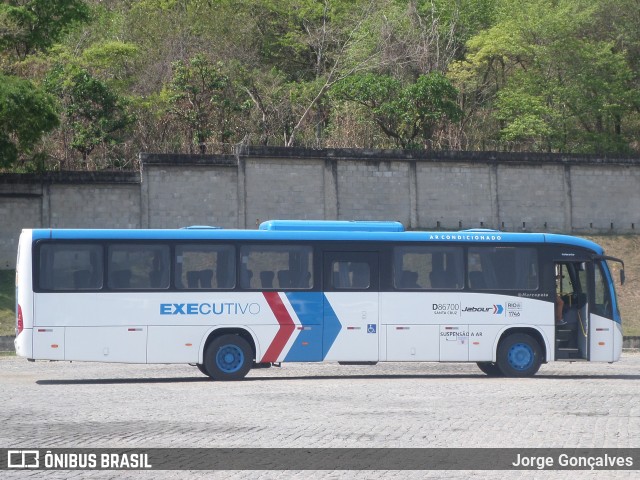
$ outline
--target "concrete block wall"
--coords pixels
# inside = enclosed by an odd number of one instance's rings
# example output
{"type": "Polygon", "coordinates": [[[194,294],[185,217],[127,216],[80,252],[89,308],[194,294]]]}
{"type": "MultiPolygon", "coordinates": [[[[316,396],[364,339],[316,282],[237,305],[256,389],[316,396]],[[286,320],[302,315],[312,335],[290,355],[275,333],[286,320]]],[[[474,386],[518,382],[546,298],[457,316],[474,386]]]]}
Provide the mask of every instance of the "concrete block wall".
{"type": "Polygon", "coordinates": [[[587,233],[594,231],[616,233],[638,233],[640,229],[640,168],[636,166],[623,166],[616,168],[605,168],[595,165],[586,165],[579,168],[575,167],[571,169],[572,224],[570,229],[576,233],[587,233]]]}
{"type": "Polygon", "coordinates": [[[38,197],[22,196],[2,196],[0,199],[0,269],[10,269],[15,267],[19,235],[22,229],[41,225],[41,202],[38,197]]]}
{"type": "Polygon", "coordinates": [[[512,231],[529,231],[533,230],[555,232],[570,231],[570,220],[571,200],[564,166],[550,165],[533,166],[529,165],[505,165],[496,168],[497,180],[497,203],[499,207],[499,223],[494,228],[512,231]]]}
{"type": "Polygon", "coordinates": [[[464,163],[418,162],[416,167],[417,171],[417,228],[454,230],[483,227],[488,228],[497,228],[497,206],[495,202],[495,173],[490,165],[464,163]]]}
{"type": "Polygon", "coordinates": [[[393,219],[407,225],[411,224],[410,171],[410,164],[406,162],[378,161],[343,161],[337,161],[337,220],[355,220],[359,219],[374,220],[386,220],[393,219]]]}
{"type": "Polygon", "coordinates": [[[244,191],[245,213],[245,223],[239,226],[243,228],[255,228],[260,222],[276,218],[309,219],[326,219],[325,205],[324,160],[311,160],[293,161],[289,159],[259,159],[247,158],[241,167],[244,171],[244,185],[239,189],[244,191]]]}
{"type": "Polygon", "coordinates": [[[18,239],[22,229],[31,228],[140,228],[140,175],[136,173],[108,172],[99,173],[77,172],[39,175],[27,174],[0,174],[0,269],[15,268],[18,239]]]}
{"type": "Polygon", "coordinates": [[[146,208],[139,210],[138,214],[145,213],[141,222],[145,228],[180,228],[193,225],[203,225],[238,228],[238,169],[225,166],[213,165],[207,168],[200,165],[153,165],[144,169],[142,192],[146,208]]]}
{"type": "Polygon", "coordinates": [[[100,184],[96,185],[86,184],[47,185],[44,199],[47,201],[48,219],[42,222],[42,226],[54,228],[140,228],[140,188],[138,184],[100,184]]]}

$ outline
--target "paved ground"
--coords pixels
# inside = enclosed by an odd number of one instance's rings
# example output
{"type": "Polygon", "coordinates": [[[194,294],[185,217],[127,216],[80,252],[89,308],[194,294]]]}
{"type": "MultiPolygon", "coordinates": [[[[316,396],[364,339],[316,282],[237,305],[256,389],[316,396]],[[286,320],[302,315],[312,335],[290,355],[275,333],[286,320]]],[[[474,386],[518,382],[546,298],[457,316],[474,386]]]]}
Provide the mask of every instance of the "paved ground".
{"type": "MultiPolygon", "coordinates": [[[[16,357],[0,357],[0,389],[3,399],[0,411],[0,448],[118,447],[552,447],[640,447],[640,353],[626,352],[618,364],[556,363],[543,366],[536,377],[529,379],[499,379],[484,377],[474,364],[443,364],[391,363],[374,366],[339,366],[335,364],[287,364],[282,369],[253,370],[244,382],[213,383],[192,366],[132,365],[42,362],[31,363],[16,357]]],[[[201,478],[470,478],[577,478],[576,472],[196,472],[192,475],[201,478]]],[[[53,478],[186,478],[186,472],[84,472],[3,472],[6,478],[21,478],[28,474],[53,478]]],[[[638,472],[580,472],[580,478],[637,478],[638,472]]]]}

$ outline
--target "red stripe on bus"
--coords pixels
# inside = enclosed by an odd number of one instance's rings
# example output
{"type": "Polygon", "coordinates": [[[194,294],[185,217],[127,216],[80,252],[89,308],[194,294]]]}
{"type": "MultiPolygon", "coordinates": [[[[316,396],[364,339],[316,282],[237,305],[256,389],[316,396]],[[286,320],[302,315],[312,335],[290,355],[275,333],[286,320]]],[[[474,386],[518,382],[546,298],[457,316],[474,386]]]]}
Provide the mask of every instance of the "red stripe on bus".
{"type": "Polygon", "coordinates": [[[281,299],[277,292],[263,292],[264,297],[280,325],[279,329],[264,355],[261,362],[276,362],[279,356],[290,338],[296,327],[281,299]]]}

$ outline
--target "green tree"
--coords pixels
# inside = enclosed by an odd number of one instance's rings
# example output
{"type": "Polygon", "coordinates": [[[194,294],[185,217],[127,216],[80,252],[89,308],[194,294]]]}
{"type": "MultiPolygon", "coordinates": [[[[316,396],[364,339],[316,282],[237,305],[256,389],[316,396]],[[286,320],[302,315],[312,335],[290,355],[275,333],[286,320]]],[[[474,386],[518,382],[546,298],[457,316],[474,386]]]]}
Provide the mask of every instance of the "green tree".
{"type": "Polygon", "coordinates": [[[292,106],[295,96],[292,91],[292,84],[286,81],[284,73],[274,68],[267,71],[257,68],[249,70],[241,66],[235,71],[239,86],[253,103],[253,108],[249,110],[245,128],[249,135],[253,135],[259,144],[264,145],[284,142],[294,121],[292,106]]]}
{"type": "Polygon", "coordinates": [[[54,129],[59,123],[55,110],[53,99],[48,95],[36,87],[29,81],[6,75],[0,74],[0,167],[9,167],[16,163],[20,158],[26,159],[43,135],[54,129]]]}
{"type": "MultiPolygon", "coordinates": [[[[625,132],[625,124],[632,124],[640,104],[633,71],[624,51],[617,48],[614,41],[602,37],[603,29],[597,28],[602,0],[533,0],[529,2],[503,0],[501,12],[495,25],[472,38],[467,44],[468,54],[464,60],[453,65],[449,75],[461,90],[467,120],[487,114],[495,120],[496,131],[485,131],[482,135],[516,143],[523,149],[571,152],[618,152],[627,150],[631,136],[625,132]]],[[[485,122],[485,128],[493,123],[485,122]]]]}
{"type": "Polygon", "coordinates": [[[404,148],[415,148],[423,145],[430,149],[435,130],[447,121],[456,122],[460,117],[460,110],[456,102],[457,92],[448,79],[438,72],[419,76],[416,81],[404,86],[396,79],[388,75],[362,74],[346,78],[335,86],[333,94],[336,98],[357,103],[367,108],[375,122],[386,135],[395,141],[398,146],[404,148]]]}
{"type": "Polygon", "coordinates": [[[46,90],[58,97],[64,126],[71,134],[70,146],[81,154],[84,163],[88,168],[88,156],[99,146],[109,147],[123,141],[123,136],[134,119],[126,111],[123,99],[119,96],[103,82],[93,76],[86,70],[80,67],[72,65],[64,67],[58,64],[48,75],[45,81],[46,90]]]}
{"type": "Polygon", "coordinates": [[[28,55],[38,51],[44,51],[60,40],[64,33],[75,23],[89,20],[89,10],[86,4],[80,0],[7,0],[0,5],[0,49],[11,50],[17,58],[23,59],[28,55]]]}
{"type": "Polygon", "coordinates": [[[187,63],[180,61],[173,63],[173,78],[165,89],[164,95],[170,106],[170,113],[175,116],[186,129],[190,138],[190,146],[196,145],[201,154],[206,153],[206,142],[213,138],[222,144],[229,142],[235,136],[236,115],[249,105],[237,96],[230,79],[222,70],[222,64],[214,64],[203,55],[196,55],[187,63]]]}
{"type": "MultiPolygon", "coordinates": [[[[250,58],[253,63],[251,70],[255,71],[259,69],[263,72],[258,81],[244,83],[249,86],[254,107],[269,117],[259,123],[263,125],[279,125],[278,140],[288,146],[301,143],[323,144],[324,132],[332,107],[328,92],[336,82],[357,72],[371,69],[376,60],[374,48],[356,55],[366,38],[365,29],[367,22],[376,12],[376,2],[372,0],[249,0],[240,10],[246,13],[244,19],[253,26],[251,35],[243,36],[248,51],[254,52],[250,58]],[[270,104],[284,106],[286,113],[283,117],[279,112],[264,107],[270,104]],[[288,92],[289,101],[282,102],[283,92],[288,92]],[[282,88],[272,88],[275,79],[282,88]],[[273,93],[275,98],[267,98],[273,93]]],[[[264,135],[260,132],[260,138],[264,143],[264,135]]]]}
{"type": "Polygon", "coordinates": [[[93,44],[82,52],[82,63],[95,75],[109,82],[111,86],[115,86],[122,90],[124,90],[135,83],[135,63],[139,56],[139,48],[134,44],[118,41],[107,41],[93,44]]]}

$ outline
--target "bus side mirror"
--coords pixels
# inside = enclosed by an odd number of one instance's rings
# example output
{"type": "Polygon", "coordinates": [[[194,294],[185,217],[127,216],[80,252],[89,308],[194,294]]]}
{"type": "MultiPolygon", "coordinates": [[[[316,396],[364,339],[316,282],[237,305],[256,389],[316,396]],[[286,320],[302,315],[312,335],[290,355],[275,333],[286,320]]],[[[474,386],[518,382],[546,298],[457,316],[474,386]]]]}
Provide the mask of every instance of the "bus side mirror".
{"type": "Polygon", "coordinates": [[[615,262],[620,264],[620,285],[624,285],[625,281],[624,262],[620,259],[613,257],[602,255],[597,255],[593,257],[594,259],[605,260],[615,262]]]}

